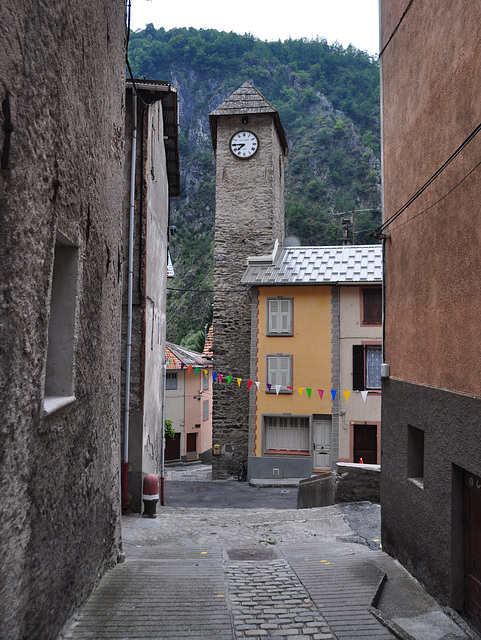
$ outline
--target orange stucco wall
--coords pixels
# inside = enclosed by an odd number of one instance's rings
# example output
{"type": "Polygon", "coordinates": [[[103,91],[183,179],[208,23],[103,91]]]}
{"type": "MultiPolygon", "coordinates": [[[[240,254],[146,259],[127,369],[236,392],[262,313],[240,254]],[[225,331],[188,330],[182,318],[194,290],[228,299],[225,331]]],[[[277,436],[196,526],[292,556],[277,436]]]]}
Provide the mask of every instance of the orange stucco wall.
{"type": "MultiPolygon", "coordinates": [[[[473,170],[481,157],[481,133],[479,133],[429,187],[385,232],[391,235],[385,244],[385,360],[391,365],[391,376],[398,379],[477,395],[481,395],[481,360],[479,356],[479,320],[481,316],[481,230],[479,208],[481,200],[481,168],[473,170]]],[[[381,57],[383,127],[384,219],[389,219],[443,164],[480,123],[479,78],[481,70],[481,23],[475,21],[472,0],[458,0],[455,12],[450,2],[435,3],[422,0],[411,5],[381,57]],[[398,72],[398,64],[402,64],[402,73],[398,72]]],[[[381,17],[382,37],[381,48],[387,43],[407,4],[404,0],[383,2],[381,17]]]]}
{"type": "Polygon", "coordinates": [[[290,287],[261,288],[259,294],[257,380],[262,383],[257,394],[256,429],[256,441],[255,452],[256,456],[261,456],[261,441],[260,434],[262,414],[271,414],[289,413],[296,415],[331,414],[331,290],[330,286],[302,287],[290,287]],[[280,337],[266,336],[266,298],[278,296],[294,297],[293,324],[293,337],[280,337]],[[266,394],[266,354],[293,354],[293,394],[266,394]],[[313,389],[310,400],[306,391],[298,392],[299,387],[313,389]],[[322,402],[318,393],[318,389],[325,389],[322,402]]]}

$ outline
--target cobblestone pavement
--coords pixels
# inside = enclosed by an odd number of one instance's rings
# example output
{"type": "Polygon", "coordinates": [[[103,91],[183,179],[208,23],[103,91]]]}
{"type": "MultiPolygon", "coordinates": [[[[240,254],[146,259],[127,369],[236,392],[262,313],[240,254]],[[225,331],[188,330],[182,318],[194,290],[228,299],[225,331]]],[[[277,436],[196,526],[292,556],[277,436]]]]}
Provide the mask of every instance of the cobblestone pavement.
{"type": "Polygon", "coordinates": [[[227,567],[227,577],[229,596],[232,609],[234,630],[236,639],[245,638],[259,638],[263,637],[304,640],[331,639],[335,638],[325,619],[320,613],[302,584],[285,559],[280,559],[257,565],[253,562],[229,563],[227,567]]]}

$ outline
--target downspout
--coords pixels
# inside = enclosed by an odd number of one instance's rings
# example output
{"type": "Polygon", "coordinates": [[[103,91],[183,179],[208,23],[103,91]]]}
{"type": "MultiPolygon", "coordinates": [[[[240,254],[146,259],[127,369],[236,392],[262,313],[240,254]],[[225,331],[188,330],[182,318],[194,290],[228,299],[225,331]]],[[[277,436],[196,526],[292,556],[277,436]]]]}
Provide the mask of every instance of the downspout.
{"type": "Polygon", "coordinates": [[[130,191],[129,212],[129,236],[128,259],[128,294],[127,317],[126,362],[125,395],[124,434],[123,449],[122,472],[122,505],[125,509],[128,504],[129,439],[130,395],[131,359],[132,335],[132,312],[133,266],[134,232],[135,192],[136,160],[137,136],[137,96],[134,88],[132,94],[133,121],[131,159],[130,191]]]}
{"type": "Polygon", "coordinates": [[[161,506],[165,506],[165,494],[164,490],[165,482],[165,419],[166,397],[166,375],[167,363],[165,359],[165,352],[164,354],[163,377],[163,389],[162,412],[162,423],[161,428],[162,432],[161,439],[161,477],[160,490],[161,506]]]}

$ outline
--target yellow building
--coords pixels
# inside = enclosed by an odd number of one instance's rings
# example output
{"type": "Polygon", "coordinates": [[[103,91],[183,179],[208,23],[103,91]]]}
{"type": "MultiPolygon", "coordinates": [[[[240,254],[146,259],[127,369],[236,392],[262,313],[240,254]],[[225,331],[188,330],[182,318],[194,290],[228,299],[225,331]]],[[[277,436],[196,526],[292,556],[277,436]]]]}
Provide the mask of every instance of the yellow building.
{"type": "Polygon", "coordinates": [[[313,472],[329,471],[340,461],[378,463],[380,448],[380,401],[382,346],[382,250],[380,245],[324,247],[276,246],[272,255],[250,258],[242,283],[248,286],[252,302],[251,351],[251,386],[249,417],[249,442],[248,473],[250,478],[307,477],[313,472]]]}

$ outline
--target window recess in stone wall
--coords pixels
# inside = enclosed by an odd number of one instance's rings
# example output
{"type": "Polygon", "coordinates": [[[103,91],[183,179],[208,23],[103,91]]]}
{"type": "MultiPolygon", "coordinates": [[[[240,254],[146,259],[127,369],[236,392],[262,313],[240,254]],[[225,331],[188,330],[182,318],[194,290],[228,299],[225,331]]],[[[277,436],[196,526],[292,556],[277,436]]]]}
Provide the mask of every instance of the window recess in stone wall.
{"type": "Polygon", "coordinates": [[[415,427],[408,425],[408,441],[407,464],[407,473],[408,479],[421,488],[424,488],[424,431],[415,427]]]}
{"type": "Polygon", "coordinates": [[[293,298],[279,297],[273,298],[267,298],[267,336],[293,336],[293,298]]]}
{"type": "Polygon", "coordinates": [[[57,232],[55,248],[51,290],[50,313],[48,332],[48,343],[44,393],[44,413],[49,414],[75,401],[73,380],[74,366],[74,349],[76,314],[78,267],[78,248],[61,233],[57,232]]]}

